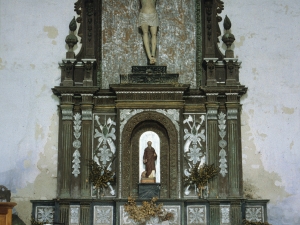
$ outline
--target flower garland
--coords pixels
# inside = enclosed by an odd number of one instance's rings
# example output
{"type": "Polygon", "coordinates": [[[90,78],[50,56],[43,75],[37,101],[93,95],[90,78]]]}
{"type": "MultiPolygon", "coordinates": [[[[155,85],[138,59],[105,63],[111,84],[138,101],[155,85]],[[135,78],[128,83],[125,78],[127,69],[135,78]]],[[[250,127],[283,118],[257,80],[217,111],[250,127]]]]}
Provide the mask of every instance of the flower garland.
{"type": "Polygon", "coordinates": [[[191,169],[191,173],[189,176],[185,176],[183,177],[185,186],[186,185],[196,185],[199,190],[199,196],[202,196],[202,191],[207,184],[209,180],[210,180],[214,177],[219,173],[219,169],[214,166],[213,164],[211,165],[203,164],[205,165],[199,166],[201,162],[197,162],[191,169]]]}
{"type": "Polygon", "coordinates": [[[31,225],[42,225],[45,223],[37,221],[36,222],[35,218],[32,217],[30,221],[31,223],[31,225]]]}
{"type": "Polygon", "coordinates": [[[94,160],[89,160],[89,165],[90,169],[89,174],[89,181],[98,189],[108,188],[108,182],[110,183],[114,183],[115,181],[115,177],[114,172],[111,171],[107,169],[108,168],[97,164],[94,160]]]}
{"type": "Polygon", "coordinates": [[[173,219],[173,214],[169,212],[167,212],[162,208],[163,204],[156,205],[156,202],[158,198],[152,198],[149,202],[145,201],[143,201],[141,206],[137,206],[135,201],[132,197],[128,197],[128,201],[129,202],[124,205],[125,209],[125,211],[129,214],[130,218],[139,223],[143,223],[145,224],[152,217],[158,216],[156,217],[158,217],[160,221],[165,221],[173,219]]]}
{"type": "Polygon", "coordinates": [[[267,222],[253,222],[245,220],[243,220],[243,225],[272,225],[267,222]]]}

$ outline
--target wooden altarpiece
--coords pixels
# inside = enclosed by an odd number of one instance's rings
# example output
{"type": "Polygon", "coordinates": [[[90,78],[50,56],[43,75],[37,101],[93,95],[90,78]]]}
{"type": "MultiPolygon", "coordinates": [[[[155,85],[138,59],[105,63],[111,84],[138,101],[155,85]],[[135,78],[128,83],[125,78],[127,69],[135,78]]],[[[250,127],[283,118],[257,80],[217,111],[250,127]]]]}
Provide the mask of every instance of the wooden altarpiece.
{"type": "Polygon", "coordinates": [[[219,23],[223,20],[219,15],[224,8],[222,0],[172,0],[158,1],[156,6],[160,19],[157,50],[157,62],[155,66],[148,66],[144,51],[141,34],[136,24],[137,17],[140,5],[138,0],[131,1],[103,0],[78,0],[75,4],[76,17],[70,23],[70,34],[65,38],[69,49],[61,63],[61,83],[52,89],[54,94],[60,98],[59,113],[57,198],[50,201],[33,201],[33,215],[38,221],[47,218],[51,221],[74,225],[134,224],[123,210],[128,196],[136,197],[138,203],[143,200],[139,195],[140,172],[139,165],[140,137],[146,132],[151,131],[158,136],[160,161],[159,202],[163,203],[166,210],[175,214],[171,224],[177,225],[208,224],[214,225],[241,224],[243,219],[262,221],[266,221],[266,201],[245,199],[243,195],[243,185],[240,114],[241,110],[240,98],[248,89],[239,82],[239,69],[241,64],[230,48],[235,38],[230,32],[231,23],[227,17],[224,21],[225,34],[221,37],[219,23]],[[183,176],[188,175],[191,168],[198,162],[212,164],[220,169],[219,174],[207,184],[201,199],[198,189],[192,185],[184,185],[183,176]],[[100,164],[106,166],[115,173],[116,183],[109,183],[107,188],[98,193],[89,181],[88,160],[94,160],[100,164]],[[220,50],[219,37],[226,44],[225,55],[220,50]]]}

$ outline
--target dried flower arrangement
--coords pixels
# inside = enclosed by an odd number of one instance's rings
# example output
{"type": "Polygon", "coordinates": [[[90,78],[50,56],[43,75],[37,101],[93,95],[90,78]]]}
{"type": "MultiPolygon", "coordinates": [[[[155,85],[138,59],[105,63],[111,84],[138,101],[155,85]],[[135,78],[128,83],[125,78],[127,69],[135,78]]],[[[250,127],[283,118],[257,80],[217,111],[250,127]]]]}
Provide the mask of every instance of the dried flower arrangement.
{"type": "Polygon", "coordinates": [[[89,160],[89,165],[90,169],[89,174],[89,181],[94,185],[96,189],[101,190],[108,187],[108,183],[112,184],[115,183],[115,176],[114,172],[113,172],[106,167],[99,165],[93,160],[89,160]]]}
{"type": "Polygon", "coordinates": [[[31,225],[42,225],[45,223],[37,221],[36,222],[35,218],[32,217],[30,221],[31,223],[31,225]]]}
{"type": "Polygon", "coordinates": [[[158,217],[160,221],[165,221],[173,219],[173,214],[169,212],[167,212],[162,208],[163,204],[156,205],[156,202],[158,198],[153,198],[149,201],[143,201],[141,206],[137,206],[135,201],[132,197],[128,197],[128,201],[129,202],[124,205],[125,209],[125,211],[129,214],[130,218],[139,223],[144,224],[152,217],[158,217]]]}
{"type": "Polygon", "coordinates": [[[187,185],[196,185],[199,191],[198,195],[201,196],[202,196],[202,191],[207,185],[208,181],[212,179],[214,177],[219,173],[219,169],[214,166],[213,164],[211,165],[209,165],[205,164],[200,166],[200,162],[197,162],[191,169],[191,173],[189,176],[184,176],[184,184],[187,185]]]}
{"type": "Polygon", "coordinates": [[[245,220],[243,220],[243,225],[272,225],[267,222],[253,222],[245,220]]]}

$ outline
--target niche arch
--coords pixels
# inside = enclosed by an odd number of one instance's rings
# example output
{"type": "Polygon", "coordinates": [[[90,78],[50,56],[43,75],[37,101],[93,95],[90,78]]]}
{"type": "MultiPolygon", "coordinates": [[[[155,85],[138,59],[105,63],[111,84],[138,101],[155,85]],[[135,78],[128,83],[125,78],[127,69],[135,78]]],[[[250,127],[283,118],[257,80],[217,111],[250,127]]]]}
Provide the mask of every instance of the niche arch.
{"type": "Polygon", "coordinates": [[[136,196],[138,195],[138,184],[140,179],[139,168],[139,137],[146,131],[152,131],[158,134],[160,138],[161,168],[161,198],[178,198],[180,191],[179,183],[180,185],[180,176],[178,176],[180,163],[178,161],[178,134],[175,126],[169,118],[162,114],[155,112],[142,112],[132,117],[125,125],[122,133],[121,146],[122,151],[121,158],[121,164],[120,171],[122,175],[119,185],[120,185],[121,197],[136,196]]]}

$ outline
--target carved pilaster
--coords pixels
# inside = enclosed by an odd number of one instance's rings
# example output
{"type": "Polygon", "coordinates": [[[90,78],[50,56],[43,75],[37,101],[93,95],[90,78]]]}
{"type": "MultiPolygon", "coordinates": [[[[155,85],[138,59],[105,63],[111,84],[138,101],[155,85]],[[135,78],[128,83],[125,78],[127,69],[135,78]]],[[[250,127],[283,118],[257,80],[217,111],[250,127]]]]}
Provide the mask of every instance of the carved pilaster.
{"type": "MultiPolygon", "coordinates": [[[[208,101],[206,105],[207,111],[207,137],[208,159],[208,164],[214,164],[215,166],[218,165],[218,160],[219,152],[218,142],[219,138],[218,133],[218,114],[219,104],[220,103],[216,102],[218,94],[214,93],[215,94],[206,94],[208,95],[208,99],[215,100],[213,101],[208,101]]],[[[218,195],[218,180],[219,179],[215,178],[210,182],[209,191],[209,196],[212,197],[217,197],[218,195]]]]}
{"type": "Polygon", "coordinates": [[[222,21],[222,18],[217,14],[220,14],[224,8],[224,4],[223,1],[217,0],[204,0],[204,9],[202,10],[203,14],[204,22],[204,28],[203,26],[204,33],[203,37],[205,38],[203,47],[204,49],[205,57],[215,57],[218,50],[216,47],[217,46],[218,38],[221,34],[220,29],[218,23],[222,21]]]}
{"type": "Polygon", "coordinates": [[[241,224],[242,220],[242,216],[241,203],[240,201],[233,201],[235,202],[231,202],[230,215],[231,224],[241,224]]]}
{"type": "Polygon", "coordinates": [[[196,7],[196,84],[198,88],[201,84],[202,80],[202,20],[201,5],[201,1],[195,1],[196,7]]]}
{"type": "Polygon", "coordinates": [[[74,67],[76,63],[76,59],[64,59],[62,64],[60,64],[60,65],[62,69],[62,86],[74,86],[73,75],[74,77],[74,67]]]}
{"type": "Polygon", "coordinates": [[[225,58],[224,61],[226,65],[226,85],[237,85],[239,84],[238,79],[238,74],[236,73],[239,68],[240,62],[239,64],[238,59],[234,58],[225,58]]]}
{"type": "Polygon", "coordinates": [[[214,22],[215,18],[213,14],[214,11],[213,6],[213,1],[211,0],[205,0],[204,7],[204,28],[205,34],[204,32],[205,42],[205,55],[213,56],[215,52],[215,45],[214,41],[212,37],[215,24],[214,22]]]}
{"type": "Polygon", "coordinates": [[[242,166],[241,161],[242,163],[241,152],[241,137],[239,113],[240,106],[239,103],[230,103],[226,103],[227,111],[227,117],[228,139],[228,150],[229,166],[229,193],[231,197],[242,197],[242,166]]]}
{"type": "Polygon", "coordinates": [[[81,196],[84,197],[90,197],[90,187],[91,189],[89,181],[88,183],[89,169],[88,164],[88,160],[92,159],[92,140],[93,136],[92,131],[92,114],[93,106],[92,101],[93,95],[91,94],[82,94],[82,102],[81,106],[82,114],[82,153],[81,151],[82,159],[82,166],[81,171],[82,169],[81,180],[81,196]]]}
{"type": "Polygon", "coordinates": [[[85,46],[85,56],[91,58],[95,58],[95,48],[94,43],[95,25],[95,4],[93,0],[89,0],[85,1],[85,6],[84,10],[85,16],[84,14],[85,20],[85,40],[84,38],[85,46]]]}
{"type": "Polygon", "coordinates": [[[93,86],[93,76],[94,64],[96,61],[96,59],[82,59],[82,61],[84,64],[85,71],[84,74],[83,86],[93,86]]]}
{"type": "Polygon", "coordinates": [[[210,223],[208,224],[213,225],[219,225],[220,223],[220,202],[210,202],[210,214],[209,212],[210,218],[210,223]]]}
{"type": "Polygon", "coordinates": [[[204,58],[204,59],[206,63],[206,86],[217,86],[216,73],[216,65],[215,65],[218,59],[219,58],[204,58]]]}
{"type": "Polygon", "coordinates": [[[60,222],[65,224],[69,224],[69,207],[70,209],[69,203],[63,202],[65,203],[60,203],[59,208],[60,222]]]}
{"type": "MultiPolygon", "coordinates": [[[[73,138],[73,105],[69,104],[60,105],[62,117],[60,131],[60,148],[58,152],[58,172],[59,170],[58,177],[58,192],[60,197],[70,197],[70,192],[71,187],[70,182],[72,174],[72,160],[73,138]]],[[[62,97],[68,99],[72,96],[67,95],[62,97]]],[[[67,102],[66,100],[63,102],[67,102]]]]}
{"type": "Polygon", "coordinates": [[[80,224],[90,224],[90,203],[88,203],[82,202],[80,206],[80,224]]]}

